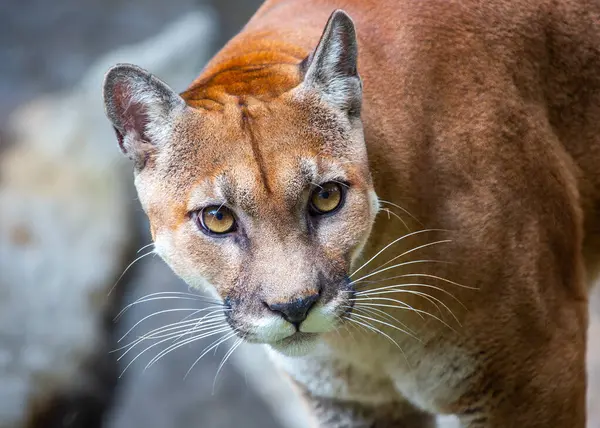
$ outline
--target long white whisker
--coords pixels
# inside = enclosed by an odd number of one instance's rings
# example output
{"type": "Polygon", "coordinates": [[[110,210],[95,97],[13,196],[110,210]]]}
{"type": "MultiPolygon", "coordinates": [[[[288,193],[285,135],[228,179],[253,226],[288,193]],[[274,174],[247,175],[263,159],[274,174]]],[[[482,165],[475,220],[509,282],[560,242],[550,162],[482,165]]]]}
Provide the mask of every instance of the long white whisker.
{"type": "MultiPolygon", "coordinates": [[[[149,346],[139,353],[138,353],[136,357],[131,360],[127,365],[119,377],[122,377],[125,372],[138,358],[149,350],[165,342],[170,340],[170,338],[167,338],[153,344],[149,346]]],[[[213,334],[216,334],[220,332],[218,329],[217,331],[215,331],[203,334],[202,337],[195,337],[194,339],[198,340],[204,337],[207,337],[213,334]]],[[[126,353],[125,353],[117,359],[118,361],[124,357],[126,353]]]]}
{"type": "Polygon", "coordinates": [[[368,295],[373,292],[383,291],[383,290],[400,288],[411,287],[431,288],[441,292],[447,295],[453,299],[465,309],[467,309],[465,305],[456,297],[445,289],[430,284],[418,283],[405,283],[403,284],[398,284],[386,286],[355,292],[355,296],[364,296],[368,295]]]}
{"type": "Polygon", "coordinates": [[[410,367],[410,364],[404,352],[398,343],[391,337],[384,332],[371,325],[368,323],[364,323],[349,316],[344,317],[352,322],[356,323],[365,327],[372,331],[373,331],[382,335],[388,339],[396,345],[402,354],[409,365],[410,367]]]}
{"type": "Polygon", "coordinates": [[[398,277],[425,277],[437,279],[454,285],[463,288],[473,290],[478,290],[478,288],[464,285],[447,279],[445,278],[429,274],[416,274],[412,273],[414,274],[404,274],[398,277]]]}
{"type": "Polygon", "coordinates": [[[410,231],[410,229],[406,222],[397,214],[392,211],[388,208],[384,208],[380,211],[383,211],[387,213],[388,215],[388,220],[390,214],[396,217],[404,226],[406,228],[409,233],[410,231]]]}
{"type": "Polygon", "coordinates": [[[375,271],[360,278],[350,282],[349,285],[352,285],[367,278],[377,275],[388,270],[393,269],[400,267],[414,264],[425,263],[438,263],[447,264],[451,263],[446,261],[432,260],[413,260],[415,261],[410,261],[397,264],[381,269],[375,271]]]}
{"type": "Polygon", "coordinates": [[[149,255],[154,254],[154,250],[151,251],[138,257],[126,267],[122,274],[119,277],[115,283],[110,289],[108,293],[109,296],[115,288],[123,277],[134,264],[138,261],[149,255]]]}
{"type": "MultiPolygon", "coordinates": [[[[208,307],[203,309],[191,308],[175,308],[158,311],[144,317],[133,325],[116,343],[119,343],[126,337],[139,325],[146,320],[155,316],[167,313],[186,311],[197,311],[210,310],[215,309],[212,307],[208,307]]],[[[218,309],[221,310],[223,309],[218,309]]]]}
{"type": "Polygon", "coordinates": [[[212,391],[214,395],[217,378],[220,372],[223,367],[228,359],[238,347],[242,344],[243,340],[242,338],[239,338],[231,347],[227,353],[226,353],[218,367],[213,382],[213,389],[212,391]]]}
{"type": "MultiPolygon", "coordinates": [[[[196,326],[189,331],[192,332],[198,327],[205,323],[205,318],[211,319],[219,316],[224,314],[225,311],[217,309],[206,314],[197,321],[196,326]],[[216,313],[218,315],[212,315],[216,313]]],[[[185,334],[181,335],[185,337],[185,334]]]]}
{"type": "MultiPolygon", "coordinates": [[[[354,342],[358,345],[358,343],[356,339],[351,331],[348,327],[347,323],[345,323],[343,322],[343,318],[340,316],[338,316],[338,318],[341,322],[340,324],[343,326],[354,342]]],[[[346,308],[351,308],[351,306],[345,305],[346,308]]]]}
{"type": "Polygon", "coordinates": [[[138,254],[145,249],[149,247],[154,245],[154,242],[152,242],[150,243],[146,245],[145,245],[138,250],[137,253],[138,254]]]}
{"type": "Polygon", "coordinates": [[[119,318],[129,309],[137,304],[144,303],[155,300],[168,299],[196,300],[200,302],[210,303],[217,305],[226,306],[221,302],[220,302],[215,299],[206,298],[192,293],[177,292],[173,291],[169,291],[167,292],[161,292],[151,293],[137,299],[133,302],[127,305],[116,315],[114,319],[115,321],[119,318]]]}
{"type": "MultiPolygon", "coordinates": [[[[143,341],[168,337],[174,337],[183,334],[196,326],[197,322],[197,318],[192,320],[182,321],[173,323],[154,329],[147,333],[133,340],[127,344],[115,349],[109,352],[117,352],[124,349],[135,346],[143,341]]],[[[221,322],[224,320],[217,317],[213,319],[208,320],[203,324],[203,328],[206,327],[211,326],[217,322],[221,322]]]]}
{"type": "MultiPolygon", "coordinates": [[[[421,313],[422,311],[413,307],[410,305],[400,300],[388,298],[388,299],[404,306],[394,306],[399,309],[403,309],[412,311],[418,315],[423,319],[425,319],[421,313]]],[[[369,300],[382,299],[386,299],[386,298],[376,297],[369,297],[362,296],[358,297],[354,297],[349,300],[354,301],[356,306],[360,302],[369,300]]]]}
{"type": "MultiPolygon", "coordinates": [[[[366,331],[367,334],[371,332],[372,330],[367,329],[367,328],[360,324],[356,323],[351,325],[357,328],[357,330],[362,334],[360,335],[364,335],[366,331]]],[[[346,315],[345,319],[348,319],[346,315]]]]}
{"type": "MultiPolygon", "coordinates": [[[[224,323],[216,326],[212,329],[207,332],[191,337],[187,339],[178,341],[168,346],[168,347],[161,351],[153,358],[149,361],[144,369],[145,370],[149,368],[160,360],[168,354],[180,348],[196,341],[202,339],[212,336],[216,334],[224,333],[230,330],[229,324],[224,323]]],[[[204,330],[200,329],[195,332],[198,333],[204,330]]]]}
{"type": "Polygon", "coordinates": [[[361,315],[357,313],[355,313],[351,316],[355,316],[358,317],[362,319],[368,320],[382,324],[395,329],[407,335],[412,337],[418,341],[421,342],[421,340],[417,338],[417,337],[401,328],[394,325],[378,319],[364,315],[361,315]]]}
{"type": "Polygon", "coordinates": [[[366,262],[352,273],[348,276],[351,277],[361,270],[388,248],[400,241],[407,238],[418,234],[436,231],[440,231],[442,229],[426,229],[417,231],[404,235],[401,237],[396,239],[387,245],[378,252],[366,262]]]}
{"type": "Polygon", "coordinates": [[[185,380],[189,374],[198,362],[209,352],[213,349],[218,346],[222,343],[228,340],[236,335],[235,331],[228,334],[214,342],[210,344],[194,362],[184,377],[185,380]]]}
{"type": "MultiPolygon", "coordinates": [[[[137,338],[128,344],[115,351],[127,348],[120,356],[118,360],[123,358],[128,353],[139,344],[148,340],[153,340],[162,338],[166,338],[165,341],[180,337],[195,326],[183,325],[178,327],[168,328],[164,327],[163,332],[154,332],[152,336],[144,336],[137,338]],[[167,334],[162,334],[167,330],[173,330],[167,334]]],[[[197,332],[210,330],[215,328],[221,324],[226,325],[222,320],[217,319],[207,323],[208,325],[197,328],[193,331],[197,332]]]]}
{"type": "MultiPolygon", "coordinates": [[[[176,330],[180,330],[184,328],[188,331],[190,330],[195,331],[199,328],[198,323],[198,319],[194,319],[170,324],[164,327],[159,328],[141,336],[140,337],[141,339],[146,340],[155,339],[163,336],[165,332],[170,331],[176,330]]],[[[225,319],[222,314],[218,314],[207,319],[203,322],[201,327],[205,329],[217,323],[222,323],[225,319]]]]}
{"type": "Polygon", "coordinates": [[[401,210],[407,214],[422,226],[423,226],[423,223],[420,221],[406,209],[396,204],[385,200],[379,199],[379,202],[388,204],[397,208],[401,210]]]}
{"type": "Polygon", "coordinates": [[[366,294],[363,296],[370,296],[390,294],[398,293],[402,293],[413,294],[424,298],[434,305],[441,315],[441,311],[437,303],[441,304],[452,316],[456,320],[459,325],[462,325],[458,319],[449,307],[441,300],[437,298],[426,293],[413,290],[393,289],[392,290],[380,291],[375,292],[366,294]]]}
{"type": "Polygon", "coordinates": [[[400,325],[405,329],[415,335],[415,332],[411,329],[404,323],[393,316],[382,310],[377,308],[365,307],[354,307],[353,309],[362,311],[367,314],[373,315],[377,315],[379,314],[384,316],[390,320],[396,322],[400,325]]]}
{"type": "Polygon", "coordinates": [[[373,303],[373,301],[387,301],[407,305],[400,300],[382,297],[364,297],[366,298],[357,299],[358,301],[354,302],[355,306],[365,306],[386,307],[413,311],[417,314],[422,317],[421,313],[422,314],[426,315],[440,322],[446,326],[453,331],[456,331],[442,319],[426,311],[425,311],[411,307],[407,308],[407,307],[388,304],[377,303],[373,303]]]}
{"type": "MultiPolygon", "coordinates": [[[[194,301],[198,301],[202,303],[206,303],[193,298],[176,296],[171,297],[165,296],[167,297],[155,297],[146,299],[142,301],[136,302],[135,304],[145,303],[153,301],[164,300],[175,300],[194,301]]],[[[115,317],[114,321],[118,321],[119,318],[121,318],[124,312],[132,306],[130,306],[125,308],[115,317]]],[[[189,309],[192,310],[194,309],[189,309]]]]}
{"type": "Polygon", "coordinates": [[[376,270],[380,269],[398,259],[406,255],[424,248],[438,244],[453,242],[450,240],[439,240],[441,241],[436,241],[429,243],[421,245],[406,251],[399,255],[391,259],[379,266],[376,270]]]}

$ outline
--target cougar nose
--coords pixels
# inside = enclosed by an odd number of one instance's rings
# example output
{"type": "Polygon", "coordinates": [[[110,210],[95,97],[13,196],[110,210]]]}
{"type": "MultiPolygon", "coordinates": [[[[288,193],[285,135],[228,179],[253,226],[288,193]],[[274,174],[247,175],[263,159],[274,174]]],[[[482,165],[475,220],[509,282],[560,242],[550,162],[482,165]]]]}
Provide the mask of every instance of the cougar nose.
{"type": "Polygon", "coordinates": [[[305,320],[309,311],[319,298],[319,294],[317,293],[309,296],[294,300],[289,302],[272,304],[267,304],[267,305],[271,311],[279,313],[289,322],[298,327],[301,322],[305,320]]]}

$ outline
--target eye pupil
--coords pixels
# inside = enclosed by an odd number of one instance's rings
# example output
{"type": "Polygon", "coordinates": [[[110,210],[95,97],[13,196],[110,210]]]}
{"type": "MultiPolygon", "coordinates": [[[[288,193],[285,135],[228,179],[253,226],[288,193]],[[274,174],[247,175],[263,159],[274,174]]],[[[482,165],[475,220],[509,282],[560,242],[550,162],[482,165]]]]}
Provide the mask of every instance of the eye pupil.
{"type": "Polygon", "coordinates": [[[322,185],[319,189],[314,191],[311,197],[310,208],[313,214],[319,215],[334,212],[342,203],[343,190],[341,185],[335,182],[329,182],[322,185]]]}
{"type": "Polygon", "coordinates": [[[236,226],[235,218],[231,210],[226,207],[220,206],[209,206],[200,211],[198,215],[199,225],[204,231],[214,235],[223,235],[234,231],[236,226]]]}

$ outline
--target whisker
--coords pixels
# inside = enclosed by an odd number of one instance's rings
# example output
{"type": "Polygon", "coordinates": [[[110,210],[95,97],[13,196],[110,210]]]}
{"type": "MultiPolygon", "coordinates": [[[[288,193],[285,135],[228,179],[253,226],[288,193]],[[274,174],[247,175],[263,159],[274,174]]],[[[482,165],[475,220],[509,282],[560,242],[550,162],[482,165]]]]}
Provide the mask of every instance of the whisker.
{"type": "Polygon", "coordinates": [[[198,362],[209,352],[214,348],[225,342],[230,339],[236,335],[235,331],[228,334],[214,342],[210,344],[194,362],[187,372],[185,376],[184,377],[185,380],[189,374],[198,362]]]}
{"type": "Polygon", "coordinates": [[[391,321],[396,322],[408,331],[412,333],[412,335],[416,333],[406,325],[406,324],[399,320],[395,317],[380,309],[367,307],[357,307],[353,309],[359,310],[365,313],[373,315],[380,314],[391,320],[391,321]]]}
{"type": "Polygon", "coordinates": [[[149,294],[139,298],[133,302],[127,305],[116,315],[114,319],[115,321],[119,318],[129,309],[137,304],[144,303],[155,300],[168,299],[196,300],[200,302],[209,303],[216,305],[226,306],[222,303],[215,299],[206,298],[197,294],[180,292],[170,291],[165,292],[158,292],[149,294]]]}
{"type": "Polygon", "coordinates": [[[354,313],[354,314],[350,316],[356,316],[362,319],[363,319],[379,323],[395,329],[411,337],[412,337],[418,341],[420,342],[422,341],[412,334],[406,331],[401,328],[394,325],[378,319],[371,317],[354,313]]]}
{"type": "MultiPolygon", "coordinates": [[[[166,336],[167,335],[163,335],[166,331],[180,330],[183,328],[187,329],[185,331],[191,330],[192,331],[199,331],[200,328],[205,329],[217,323],[222,323],[225,319],[222,314],[218,314],[204,320],[204,321],[200,327],[198,319],[176,322],[160,328],[155,329],[150,332],[140,336],[140,339],[146,340],[153,339],[166,336]]],[[[170,332],[169,335],[173,335],[170,332]]]]}
{"type": "MultiPolygon", "coordinates": [[[[205,318],[211,319],[216,318],[222,315],[222,316],[226,315],[223,313],[227,311],[217,309],[206,314],[198,320],[195,326],[192,330],[192,332],[193,332],[195,328],[199,327],[203,324],[205,323],[205,318]],[[213,315],[213,314],[217,314],[218,315],[213,315]]],[[[232,309],[227,309],[230,310],[232,309]]]]}
{"type": "Polygon", "coordinates": [[[368,323],[364,323],[348,316],[346,316],[345,319],[363,326],[367,328],[372,331],[373,331],[382,335],[388,339],[397,346],[400,351],[409,365],[410,367],[410,364],[404,352],[398,343],[391,337],[384,332],[371,325],[368,323]]]}
{"type": "Polygon", "coordinates": [[[435,297],[423,292],[412,290],[392,289],[394,290],[379,291],[371,293],[365,294],[363,295],[366,296],[382,295],[396,293],[402,293],[413,294],[424,298],[434,305],[440,314],[441,317],[442,313],[437,303],[441,304],[452,316],[456,320],[459,325],[462,325],[458,319],[449,307],[441,300],[435,297]]]}
{"type": "Polygon", "coordinates": [[[362,283],[380,283],[391,280],[400,278],[415,277],[424,277],[437,279],[466,289],[475,290],[479,290],[479,288],[475,287],[468,286],[451,281],[445,278],[429,274],[411,273],[409,274],[404,274],[390,277],[372,281],[359,281],[362,283]]]}
{"type": "MultiPolygon", "coordinates": [[[[347,314],[343,314],[341,315],[337,315],[337,317],[340,321],[341,325],[343,325],[344,326],[346,330],[357,344],[359,344],[358,343],[351,332],[348,326],[348,325],[349,324],[344,322],[344,316],[350,316],[347,314]]],[[[362,335],[362,329],[364,329],[365,328],[357,324],[353,324],[350,326],[360,329],[362,335]]],[[[352,306],[348,305],[343,305],[342,307],[349,309],[357,309],[352,306]]]]}
{"type": "MultiPolygon", "coordinates": [[[[182,322],[183,322],[187,320],[198,313],[204,309],[205,308],[201,309],[200,309],[197,311],[187,315],[179,321],[182,322]]],[[[227,311],[227,308],[225,308],[221,310],[224,312],[227,311]]],[[[198,318],[197,318],[193,320],[198,320],[198,318]]],[[[204,316],[206,316],[205,314],[204,316]]],[[[200,319],[202,319],[201,317],[200,319]]]]}
{"type": "Polygon", "coordinates": [[[400,241],[407,238],[418,234],[436,231],[441,231],[441,229],[426,229],[412,232],[394,240],[379,251],[372,257],[366,262],[352,273],[349,275],[349,279],[366,266],[382,253],[390,247],[400,241]]]}
{"type": "Polygon", "coordinates": [[[406,222],[397,214],[387,208],[383,208],[381,211],[386,212],[388,215],[388,219],[390,219],[390,214],[395,216],[404,226],[407,230],[409,233],[410,231],[410,229],[406,222]]]}
{"type": "Polygon", "coordinates": [[[463,288],[473,290],[479,290],[479,288],[475,287],[468,286],[449,280],[445,278],[429,274],[403,274],[405,275],[401,275],[401,277],[425,277],[437,279],[454,285],[463,288]]]}
{"type": "Polygon", "coordinates": [[[214,395],[217,378],[220,372],[223,367],[228,359],[238,347],[242,344],[243,340],[243,338],[239,338],[231,347],[227,353],[226,353],[218,367],[213,382],[213,388],[212,392],[214,395]]]}
{"type": "Polygon", "coordinates": [[[144,317],[133,325],[116,343],[119,343],[140,324],[146,320],[155,316],[167,313],[175,312],[188,311],[198,311],[200,312],[206,310],[211,310],[215,307],[208,307],[203,309],[191,308],[175,308],[158,311],[144,317]]]}
{"type": "Polygon", "coordinates": [[[115,283],[110,289],[108,293],[108,295],[110,295],[123,277],[134,264],[138,261],[149,255],[154,254],[154,250],[151,251],[138,257],[126,267],[122,274],[119,277],[115,283]]]}
{"type": "Polygon", "coordinates": [[[149,334],[139,337],[127,344],[117,349],[113,352],[128,348],[119,358],[123,357],[139,344],[145,341],[158,339],[162,338],[166,338],[166,340],[177,339],[192,329],[196,333],[202,331],[210,330],[220,324],[224,324],[223,319],[216,319],[208,321],[202,326],[197,328],[190,324],[196,321],[192,321],[188,324],[176,326],[167,326],[156,329],[149,334]],[[170,334],[165,332],[170,331],[170,334]]]}
{"type": "MultiPolygon", "coordinates": [[[[189,300],[198,301],[198,299],[187,297],[174,296],[172,297],[164,296],[166,297],[159,297],[149,298],[142,301],[136,302],[135,304],[145,303],[153,301],[162,300],[169,300],[173,299],[180,300],[189,300]]],[[[127,309],[130,309],[131,306],[128,306],[120,311],[114,319],[115,322],[119,320],[127,309]]],[[[194,310],[199,308],[189,308],[185,310],[194,310]]]]}
{"type": "MultiPolygon", "coordinates": [[[[422,311],[413,307],[410,305],[400,300],[393,299],[389,298],[389,300],[391,300],[399,304],[404,305],[396,307],[399,309],[403,309],[412,311],[418,315],[423,319],[424,319],[423,315],[421,313],[422,311]]],[[[362,301],[379,299],[383,299],[385,298],[377,297],[370,297],[360,296],[359,298],[355,297],[349,300],[355,302],[355,305],[362,301]]]]}
{"type": "MultiPolygon", "coordinates": [[[[166,337],[173,337],[184,333],[186,332],[197,324],[197,319],[176,322],[156,328],[145,334],[120,347],[109,352],[113,353],[134,346],[146,340],[156,339],[166,337]],[[181,333],[182,329],[183,333],[181,333]]],[[[214,319],[207,320],[203,325],[204,328],[212,325],[217,322],[222,322],[223,320],[215,316],[214,319]]]]}
{"type": "Polygon", "coordinates": [[[381,203],[384,203],[395,207],[401,210],[407,214],[422,226],[423,226],[423,223],[420,221],[406,209],[396,204],[385,200],[379,199],[380,204],[381,203]]]}
{"type": "Polygon", "coordinates": [[[429,243],[421,245],[406,251],[399,255],[389,260],[378,267],[377,269],[383,268],[385,266],[391,263],[395,260],[413,252],[431,246],[443,243],[448,243],[453,241],[449,240],[439,240],[441,241],[436,241],[429,243]]]}
{"type": "Polygon", "coordinates": [[[138,254],[145,249],[149,247],[154,245],[154,242],[152,242],[150,243],[146,245],[145,245],[138,250],[137,253],[138,254]]]}
{"type": "Polygon", "coordinates": [[[413,260],[415,261],[410,261],[397,264],[381,269],[375,271],[360,278],[350,282],[349,285],[352,285],[367,278],[377,275],[388,270],[404,266],[421,263],[435,263],[450,264],[451,262],[436,260],[413,260]]]}
{"type": "Polygon", "coordinates": [[[355,292],[355,296],[360,296],[367,295],[372,292],[382,291],[389,289],[393,289],[397,287],[402,288],[409,287],[413,287],[430,288],[441,292],[447,295],[453,299],[465,309],[467,308],[460,300],[451,293],[444,289],[440,287],[429,284],[421,283],[404,283],[402,284],[398,284],[371,289],[355,292]]]}
{"type": "MultiPolygon", "coordinates": [[[[358,345],[358,343],[356,340],[356,339],[353,334],[349,328],[347,323],[345,323],[341,322],[340,325],[344,327],[348,334],[352,339],[354,342],[354,343],[358,345]]],[[[340,321],[343,321],[343,319],[341,316],[337,316],[340,321]]],[[[348,306],[344,305],[348,308],[352,308],[349,306],[348,306]]]]}
{"type": "MultiPolygon", "coordinates": [[[[192,343],[199,340],[212,336],[216,334],[224,333],[231,330],[228,324],[224,323],[221,325],[215,326],[213,330],[194,336],[184,340],[181,340],[168,346],[168,347],[161,351],[153,358],[149,361],[144,369],[145,370],[149,368],[160,360],[168,354],[182,347],[192,343]]],[[[203,330],[201,329],[196,332],[200,332],[203,330]]]]}
{"type": "Polygon", "coordinates": [[[450,325],[440,318],[426,311],[425,311],[411,307],[400,306],[388,304],[377,303],[373,303],[370,301],[385,301],[397,303],[406,305],[405,303],[399,300],[395,299],[380,297],[369,297],[367,298],[361,298],[359,302],[355,302],[355,306],[367,306],[384,307],[400,309],[409,310],[413,311],[422,318],[424,317],[420,314],[426,315],[438,321],[446,326],[453,331],[455,331],[450,325]]]}
{"type": "MultiPolygon", "coordinates": [[[[119,377],[122,377],[123,375],[126,371],[138,358],[149,350],[171,339],[164,339],[151,345],[145,348],[144,350],[137,354],[137,356],[130,361],[127,365],[122,372],[119,377]]],[[[208,333],[204,333],[204,334],[194,338],[196,340],[216,334],[222,332],[219,330],[215,331],[213,331],[208,333]]],[[[125,354],[124,354],[117,359],[118,361],[122,358],[123,358],[125,354]]]]}

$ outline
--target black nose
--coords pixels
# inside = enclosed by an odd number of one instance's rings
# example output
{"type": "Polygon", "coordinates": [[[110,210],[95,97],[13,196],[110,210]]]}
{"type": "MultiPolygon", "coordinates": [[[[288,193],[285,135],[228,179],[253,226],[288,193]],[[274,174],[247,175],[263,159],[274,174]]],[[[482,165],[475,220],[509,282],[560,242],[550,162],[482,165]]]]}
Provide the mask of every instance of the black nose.
{"type": "Polygon", "coordinates": [[[305,320],[309,311],[319,298],[319,293],[284,303],[268,304],[266,305],[274,312],[278,312],[289,322],[297,326],[303,321],[305,320]]]}

